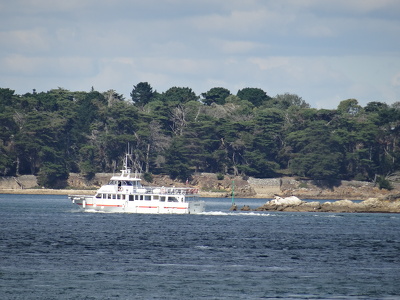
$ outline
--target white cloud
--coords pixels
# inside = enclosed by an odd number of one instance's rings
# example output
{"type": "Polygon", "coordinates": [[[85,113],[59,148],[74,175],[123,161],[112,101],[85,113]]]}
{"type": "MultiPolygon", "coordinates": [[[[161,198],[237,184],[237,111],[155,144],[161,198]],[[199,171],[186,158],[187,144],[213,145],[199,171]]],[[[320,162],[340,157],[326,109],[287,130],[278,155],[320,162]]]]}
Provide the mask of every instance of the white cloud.
{"type": "MultiPolygon", "coordinates": [[[[222,32],[225,34],[236,34],[240,35],[247,34],[251,35],[263,29],[266,30],[265,25],[269,23],[272,24],[278,22],[282,22],[286,23],[287,21],[277,14],[266,9],[262,9],[260,10],[231,11],[229,14],[212,14],[196,18],[193,22],[199,29],[208,32],[222,32]]],[[[270,28],[271,32],[274,29],[270,28]]]]}
{"type": "Polygon", "coordinates": [[[11,55],[0,60],[1,69],[8,74],[15,76],[19,75],[21,78],[26,77],[38,77],[42,79],[53,75],[62,78],[66,77],[87,76],[96,72],[96,63],[92,59],[84,57],[35,57],[19,55],[11,55]]]}
{"type": "Polygon", "coordinates": [[[210,45],[219,50],[217,51],[223,54],[230,54],[228,55],[237,54],[250,53],[258,49],[268,48],[267,47],[269,46],[250,41],[236,40],[222,40],[216,39],[211,41],[210,45]]]}
{"type": "Polygon", "coordinates": [[[400,72],[396,73],[392,78],[391,83],[394,87],[400,87],[400,72]]]}
{"type": "Polygon", "coordinates": [[[50,41],[46,28],[34,28],[17,29],[6,31],[0,31],[0,40],[3,41],[0,53],[5,51],[23,53],[33,53],[47,51],[50,49],[50,41]]]}
{"type": "Polygon", "coordinates": [[[400,3],[396,0],[382,0],[378,1],[374,0],[327,0],[323,1],[319,0],[289,0],[285,2],[290,6],[297,10],[310,10],[318,12],[330,12],[330,14],[339,14],[337,13],[346,14],[364,14],[372,12],[379,10],[391,10],[399,7],[400,3]]]}
{"type": "Polygon", "coordinates": [[[92,85],[101,91],[112,88],[128,97],[133,85],[146,80],[158,91],[164,91],[173,86],[189,86],[199,94],[217,86],[223,86],[234,92],[248,86],[264,88],[270,96],[286,92],[297,93],[315,107],[335,107],[343,99],[356,98],[363,104],[372,101],[399,101],[400,40],[397,36],[400,29],[400,0],[284,0],[280,1],[264,0],[195,0],[191,1],[177,0],[89,0],[85,1],[21,0],[0,2],[0,38],[3,42],[0,48],[0,81],[4,87],[16,89],[18,93],[24,93],[32,88],[47,90],[61,86],[74,90],[89,90],[92,85]]]}

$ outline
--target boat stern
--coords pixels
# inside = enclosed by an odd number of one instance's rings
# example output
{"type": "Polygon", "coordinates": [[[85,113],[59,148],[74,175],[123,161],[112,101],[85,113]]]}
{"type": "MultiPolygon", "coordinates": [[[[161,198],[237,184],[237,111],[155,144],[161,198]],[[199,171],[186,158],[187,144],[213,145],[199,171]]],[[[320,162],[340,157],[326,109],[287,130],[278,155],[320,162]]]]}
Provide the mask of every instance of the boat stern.
{"type": "Polygon", "coordinates": [[[205,210],[205,202],[203,201],[194,201],[187,204],[189,204],[188,209],[188,213],[191,214],[203,213],[205,210]]]}

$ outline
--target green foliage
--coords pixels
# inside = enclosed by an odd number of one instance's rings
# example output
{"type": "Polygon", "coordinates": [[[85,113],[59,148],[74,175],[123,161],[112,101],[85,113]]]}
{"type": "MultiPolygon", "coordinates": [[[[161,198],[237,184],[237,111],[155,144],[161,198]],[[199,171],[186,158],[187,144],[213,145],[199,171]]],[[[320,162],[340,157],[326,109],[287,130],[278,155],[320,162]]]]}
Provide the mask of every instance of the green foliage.
{"type": "Polygon", "coordinates": [[[214,103],[222,105],[225,104],[226,98],[231,95],[230,91],[227,89],[220,87],[216,87],[218,88],[213,88],[208,91],[209,92],[203,93],[201,95],[204,99],[203,98],[203,103],[207,105],[212,105],[210,104],[214,103]]]}
{"type": "Polygon", "coordinates": [[[344,100],[340,102],[337,109],[340,114],[347,114],[353,116],[357,115],[362,109],[363,108],[359,105],[357,100],[355,99],[347,99],[349,100],[344,100]]]}
{"type": "Polygon", "coordinates": [[[393,189],[393,187],[389,180],[388,180],[383,176],[378,176],[377,178],[377,182],[380,189],[384,189],[391,190],[393,189]]]}
{"type": "Polygon", "coordinates": [[[131,95],[132,100],[135,104],[144,106],[145,105],[150,102],[155,98],[156,92],[154,92],[152,87],[151,87],[149,83],[145,82],[141,82],[134,86],[132,91],[130,95],[131,95]]]}
{"type": "Polygon", "coordinates": [[[95,176],[97,163],[96,162],[96,148],[93,146],[89,145],[85,145],[79,150],[80,158],[81,156],[81,161],[79,164],[81,174],[83,174],[87,179],[91,179],[95,176]]]}
{"type": "Polygon", "coordinates": [[[0,88],[0,112],[4,110],[7,106],[9,106],[13,104],[14,100],[13,98],[15,98],[14,93],[16,91],[6,88],[0,88]]]}
{"type": "Polygon", "coordinates": [[[14,154],[12,152],[8,153],[7,149],[4,148],[4,146],[0,145],[0,173],[2,176],[6,176],[10,174],[10,172],[14,169],[13,160],[13,158],[9,156],[14,154]]]}
{"type": "Polygon", "coordinates": [[[143,179],[146,181],[151,183],[152,181],[153,183],[153,177],[152,173],[146,172],[143,174],[143,179]]]}
{"type": "Polygon", "coordinates": [[[298,187],[299,188],[308,188],[308,184],[305,182],[301,182],[298,187]]]}
{"type": "Polygon", "coordinates": [[[255,107],[260,106],[266,102],[267,101],[271,99],[262,89],[258,88],[245,88],[239,91],[238,90],[237,95],[240,99],[247,100],[253,104],[255,107]]]}
{"type": "Polygon", "coordinates": [[[49,163],[50,162],[45,162],[42,166],[38,174],[38,178],[37,179],[39,186],[45,187],[48,188],[62,188],[66,186],[66,181],[69,177],[69,173],[67,169],[63,166],[59,164],[49,163]]]}
{"type": "Polygon", "coordinates": [[[178,179],[182,181],[186,181],[189,177],[190,179],[193,172],[190,167],[189,161],[190,153],[187,148],[183,139],[179,137],[179,138],[174,139],[166,155],[166,169],[169,176],[173,179],[178,179]]]}
{"type": "Polygon", "coordinates": [[[217,176],[217,180],[223,180],[224,179],[224,175],[222,173],[218,173],[217,176]]]}
{"type": "Polygon", "coordinates": [[[333,131],[322,121],[313,121],[306,129],[296,131],[289,134],[287,141],[292,149],[290,168],[294,175],[316,179],[329,179],[338,178],[340,175],[340,169],[342,161],[342,155],[340,152],[340,144],[336,138],[333,131]]]}
{"type": "Polygon", "coordinates": [[[186,103],[192,101],[198,101],[199,97],[195,94],[191,88],[185,87],[172,87],[165,92],[161,94],[160,99],[164,102],[169,104],[170,105],[176,105],[182,103],[186,103]]]}
{"type": "Polygon", "coordinates": [[[274,103],[274,107],[281,109],[287,109],[292,106],[294,106],[300,108],[310,108],[310,105],[304,101],[301,97],[295,94],[286,93],[284,94],[279,94],[275,96],[272,100],[274,103]]]}
{"type": "MultiPolygon", "coordinates": [[[[146,82],[139,82],[133,89],[131,95],[133,101],[125,101],[123,96],[111,90],[101,93],[94,90],[72,92],[62,88],[16,95],[14,91],[6,88],[0,88],[0,174],[10,176],[25,174],[39,175],[40,184],[48,187],[63,186],[69,172],[79,172],[88,178],[99,172],[114,172],[120,170],[128,143],[132,152],[134,169],[145,172],[145,176],[161,173],[185,181],[195,172],[214,172],[219,176],[230,175],[265,177],[277,176],[278,173],[314,179],[352,179],[373,180],[375,176],[400,171],[400,103],[389,105],[379,102],[370,102],[363,109],[355,99],[343,100],[336,110],[311,108],[299,95],[286,93],[271,98],[260,88],[245,88],[232,95],[226,88],[216,87],[200,95],[202,100],[188,87],[172,87],[160,95],[146,82]]],[[[382,189],[388,187],[385,181],[381,180],[382,189]]]]}

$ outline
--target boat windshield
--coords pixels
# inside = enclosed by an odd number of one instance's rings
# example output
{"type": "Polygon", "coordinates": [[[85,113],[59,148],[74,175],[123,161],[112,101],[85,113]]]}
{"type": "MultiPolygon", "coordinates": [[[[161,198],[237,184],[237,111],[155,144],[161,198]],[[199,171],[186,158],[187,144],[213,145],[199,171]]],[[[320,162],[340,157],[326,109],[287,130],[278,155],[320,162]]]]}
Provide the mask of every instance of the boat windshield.
{"type": "Polygon", "coordinates": [[[141,185],[139,181],[127,180],[126,181],[124,180],[121,181],[117,180],[110,180],[108,184],[109,185],[127,186],[141,187],[141,185]]]}

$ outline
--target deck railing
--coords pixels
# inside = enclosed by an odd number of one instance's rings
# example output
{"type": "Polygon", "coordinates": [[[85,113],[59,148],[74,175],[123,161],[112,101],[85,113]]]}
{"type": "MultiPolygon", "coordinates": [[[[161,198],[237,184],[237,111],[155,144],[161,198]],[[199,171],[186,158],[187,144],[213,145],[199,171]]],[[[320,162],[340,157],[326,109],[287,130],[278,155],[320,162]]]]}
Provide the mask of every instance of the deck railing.
{"type": "Polygon", "coordinates": [[[181,195],[193,195],[198,194],[198,189],[194,188],[189,188],[169,187],[143,187],[141,188],[137,188],[133,189],[134,194],[135,193],[146,194],[161,194],[172,195],[176,194],[181,195]]]}
{"type": "Polygon", "coordinates": [[[155,194],[176,195],[196,195],[200,192],[197,188],[177,187],[153,187],[139,186],[141,187],[134,186],[130,186],[124,185],[118,186],[114,184],[108,184],[105,189],[100,192],[104,193],[111,192],[113,189],[113,192],[124,194],[126,193],[145,194],[151,195],[155,194]]]}

